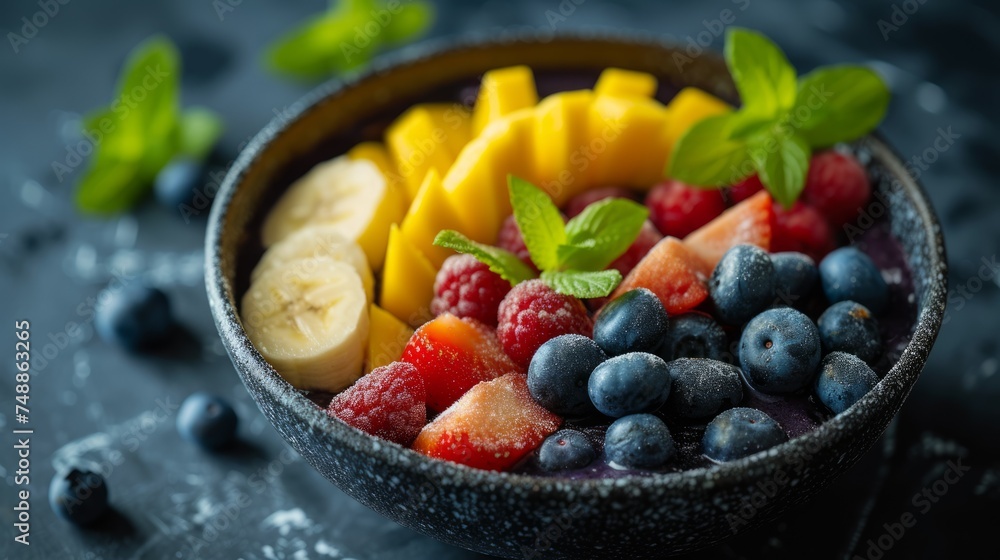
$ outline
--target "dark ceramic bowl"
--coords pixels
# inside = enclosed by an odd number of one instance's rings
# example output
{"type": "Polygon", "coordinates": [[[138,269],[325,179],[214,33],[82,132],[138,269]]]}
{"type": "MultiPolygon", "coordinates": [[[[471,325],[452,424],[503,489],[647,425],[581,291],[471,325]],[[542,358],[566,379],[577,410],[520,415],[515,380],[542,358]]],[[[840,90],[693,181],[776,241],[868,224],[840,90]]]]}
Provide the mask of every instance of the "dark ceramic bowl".
{"type": "Polygon", "coordinates": [[[877,441],[917,380],[942,322],[946,291],[944,247],[940,227],[924,193],[889,147],[875,137],[866,140],[879,191],[889,211],[882,214],[913,273],[916,308],[912,338],[879,385],[856,405],[812,431],[768,451],[724,465],[667,474],[616,479],[562,480],[477,470],[429,458],[331,420],[320,408],[285,382],[252,346],[241,323],[237,305],[247,287],[249,271],[261,253],[258,232],[262,217],[285,187],[319,161],[341,154],[357,141],[379,138],[386,124],[410,104],[430,100],[455,100],[471,93],[484,70],[523,63],[534,68],[540,93],[590,86],[602,67],[614,66],[652,73],[660,79],[665,98],[679,86],[694,85],[731,100],[736,96],[722,60],[709,54],[679,65],[673,56],[684,51],[654,39],[601,35],[551,37],[528,33],[513,33],[491,39],[417,47],[394,59],[384,59],[364,75],[320,87],[267,126],[242,153],[216,196],[208,228],[206,281],[212,313],[229,354],[253,398],[282,436],[314,467],[349,495],[398,523],[457,546],[497,556],[534,558],[635,558],[660,557],[694,550],[733,536],[738,530],[761,523],[814,495],[852,465],[877,441]]]}

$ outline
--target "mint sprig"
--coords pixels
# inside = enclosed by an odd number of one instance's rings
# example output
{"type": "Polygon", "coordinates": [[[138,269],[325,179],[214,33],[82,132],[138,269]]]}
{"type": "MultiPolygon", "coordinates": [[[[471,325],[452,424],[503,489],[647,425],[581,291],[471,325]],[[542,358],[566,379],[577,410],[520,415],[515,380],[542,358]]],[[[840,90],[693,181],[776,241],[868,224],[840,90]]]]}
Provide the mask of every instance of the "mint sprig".
{"type": "Polygon", "coordinates": [[[707,187],[721,187],[733,184],[756,172],[766,189],[785,207],[791,206],[803,190],[810,157],[813,150],[857,139],[874,129],[884,116],[890,99],[889,89],[874,71],[863,66],[842,65],[819,68],[797,79],[795,71],[781,50],[762,34],[741,28],[729,28],[724,56],[742,100],[742,107],[733,113],[707,118],[695,124],[679,139],[673,150],[667,170],[668,175],[691,184],[707,187]]]}
{"type": "MultiPolygon", "coordinates": [[[[608,199],[591,205],[565,225],[558,209],[547,193],[521,178],[508,176],[510,198],[514,216],[532,260],[541,270],[541,279],[557,292],[581,298],[595,298],[609,295],[623,279],[616,269],[603,270],[634,243],[648,215],[648,210],[642,205],[623,199],[608,199]]],[[[434,243],[475,257],[513,284],[536,276],[516,255],[505,250],[473,242],[456,231],[446,230],[438,233],[434,243]]]]}
{"type": "Polygon", "coordinates": [[[205,158],[222,133],[222,121],[212,112],[203,108],[194,108],[181,113],[179,100],[180,60],[176,47],[166,37],[154,37],[139,45],[131,52],[119,78],[116,97],[110,105],[93,111],[83,119],[83,127],[93,142],[94,154],[86,171],[78,182],[75,200],[79,209],[86,212],[105,214],[126,211],[148,192],[157,173],[176,155],[185,155],[195,159],[205,158]]]}
{"type": "Polygon", "coordinates": [[[311,18],[270,45],[265,55],[265,62],[273,71],[304,79],[323,78],[366,65],[380,47],[397,45],[411,41],[423,35],[434,21],[434,7],[426,1],[414,0],[381,1],[371,0],[336,0],[330,2],[328,10],[311,18]]]}

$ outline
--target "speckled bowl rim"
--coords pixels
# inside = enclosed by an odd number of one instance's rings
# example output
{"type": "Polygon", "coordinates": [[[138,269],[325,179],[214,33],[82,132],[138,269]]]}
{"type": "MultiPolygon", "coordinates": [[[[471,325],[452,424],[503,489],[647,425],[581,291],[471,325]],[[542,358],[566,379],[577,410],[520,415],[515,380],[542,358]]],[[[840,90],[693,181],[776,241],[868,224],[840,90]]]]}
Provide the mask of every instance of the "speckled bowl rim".
{"type": "Polygon", "coordinates": [[[587,41],[613,41],[652,46],[677,46],[669,40],[644,32],[599,31],[547,33],[532,29],[508,29],[496,33],[427,41],[376,59],[368,70],[322,84],[289,107],[282,116],[275,118],[248,143],[228,172],[214,200],[207,227],[205,277],[211,311],[225,347],[237,367],[307,423],[340,444],[388,463],[410,463],[410,467],[434,477],[464,485],[514,485],[530,491],[544,486],[549,491],[569,495],[596,493],[606,496],[616,489],[695,488],[745,483],[764,471],[796,467],[797,448],[821,450],[836,445],[842,434],[863,425],[877,413],[877,405],[900,408],[922,369],[941,325],[945,307],[947,282],[945,249],[940,225],[923,188],[906,170],[898,155],[875,135],[867,140],[873,154],[901,184],[916,209],[922,227],[934,246],[929,250],[927,298],[920,308],[912,338],[897,361],[878,385],[856,404],[812,431],[771,449],[732,462],[678,472],[595,479],[573,479],[481,470],[429,457],[401,446],[369,435],[332,418],[284,380],[254,348],[242,326],[231,287],[222,270],[221,240],[227,212],[245,174],[263,151],[293,123],[308,118],[312,109],[326,98],[363,83],[368,78],[460,49],[484,49],[513,42],[537,42],[542,49],[546,43],[560,40],[587,41]]]}

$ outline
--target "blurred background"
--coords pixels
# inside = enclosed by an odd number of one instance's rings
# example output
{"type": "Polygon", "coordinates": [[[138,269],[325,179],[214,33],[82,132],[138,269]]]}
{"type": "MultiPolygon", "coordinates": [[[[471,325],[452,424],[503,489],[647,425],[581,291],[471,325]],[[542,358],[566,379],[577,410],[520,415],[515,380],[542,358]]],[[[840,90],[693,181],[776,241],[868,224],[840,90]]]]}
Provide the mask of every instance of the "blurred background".
{"type": "MultiPolygon", "coordinates": [[[[202,247],[207,210],[183,217],[148,200],[110,220],[84,217],[73,206],[72,191],[86,165],[72,165],[82,115],[114,98],[116,77],[130,49],[156,32],[168,35],[183,57],[182,104],[209,107],[226,124],[217,156],[222,167],[252,135],[313,85],[274,74],[261,63],[265,46],[328,6],[324,0],[186,0],[135,2],[52,0],[56,13],[38,17],[44,2],[22,1],[0,3],[0,26],[7,40],[0,50],[0,306],[12,348],[12,320],[30,319],[36,351],[32,382],[32,546],[13,544],[14,502],[13,400],[15,367],[4,357],[0,425],[5,443],[0,455],[0,523],[5,529],[0,551],[6,558],[55,559],[167,558],[320,559],[467,559],[479,556],[443,545],[382,518],[341,493],[295,455],[261,415],[238,380],[212,325],[203,286],[202,247]],[[130,355],[99,341],[87,320],[97,293],[118,275],[137,277],[166,291],[190,336],[181,349],[151,356],[130,355]],[[80,530],[55,517],[44,499],[55,469],[79,461],[92,461],[105,467],[115,514],[91,530],[80,530]],[[174,427],[176,405],[199,388],[225,396],[239,413],[241,446],[222,454],[209,454],[181,441],[174,427]],[[53,163],[71,164],[64,174],[53,163]]],[[[736,25],[760,29],[780,44],[801,73],[823,63],[852,62],[873,64],[892,87],[894,97],[882,131],[927,188],[946,231],[951,289],[946,322],[921,380],[884,442],[823,496],[784,518],[698,556],[705,558],[912,558],[981,557],[992,549],[1000,500],[1000,316],[997,253],[1000,248],[1000,145],[995,140],[1000,84],[1000,10],[994,1],[940,0],[541,0],[435,1],[436,15],[427,36],[451,36],[521,26],[559,31],[586,28],[635,29],[721,51],[720,14],[730,9],[736,25]],[[914,506],[913,497],[941,478],[955,461],[971,468],[925,511],[914,506]],[[917,526],[881,549],[871,546],[907,511],[916,514],[917,526]]]]}

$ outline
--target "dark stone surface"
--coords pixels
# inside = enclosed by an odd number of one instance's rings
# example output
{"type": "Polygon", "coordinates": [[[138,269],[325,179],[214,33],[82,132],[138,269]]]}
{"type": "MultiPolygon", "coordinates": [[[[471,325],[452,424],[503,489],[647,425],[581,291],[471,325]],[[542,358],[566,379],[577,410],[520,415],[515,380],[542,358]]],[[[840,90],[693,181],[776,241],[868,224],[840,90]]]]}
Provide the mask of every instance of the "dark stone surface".
{"type": "MultiPolygon", "coordinates": [[[[12,558],[476,558],[393,524],[347,497],[293,454],[254,406],[225,356],[208,313],[201,273],[203,219],[186,222],[149,202],[129,216],[110,220],[82,219],[70,207],[72,176],[58,182],[50,162],[66,160],[73,115],[107,102],[124,52],[147,35],[161,30],[178,39],[188,59],[183,102],[214,107],[227,119],[226,145],[234,149],[308,88],[269,76],[258,63],[262,46],[326,2],[243,2],[220,19],[211,3],[191,0],[161,3],[69,2],[16,54],[6,43],[0,51],[0,103],[4,133],[0,144],[0,318],[31,320],[37,362],[32,384],[32,547],[13,544],[7,530],[0,551],[12,558]],[[187,330],[154,356],[129,356],[96,340],[89,321],[94,297],[117,268],[167,289],[187,330]],[[45,504],[45,490],[56,467],[74,459],[90,460],[105,468],[115,513],[94,530],[79,531],[57,519],[45,504]],[[242,418],[240,447],[212,456],[181,441],[173,427],[175,408],[186,395],[202,388],[230,398],[242,418]]],[[[944,222],[951,266],[952,295],[945,327],[892,437],[820,497],[772,525],[701,555],[708,558],[877,557],[868,541],[892,546],[883,558],[973,557],[990,546],[1000,495],[1000,355],[1000,295],[994,262],[1000,237],[997,143],[992,136],[1000,111],[996,103],[999,20],[995,2],[927,2],[885,37],[878,24],[893,17],[893,2],[758,0],[583,2],[565,16],[553,16],[573,2],[442,2],[434,34],[490,30],[501,25],[570,28],[593,25],[633,28],[687,38],[709,38],[724,9],[732,10],[737,25],[759,28],[780,42],[801,72],[827,61],[877,61],[894,88],[894,101],[882,132],[918,171],[944,222]],[[884,537],[908,512],[917,523],[897,537],[884,537]],[[949,463],[972,467],[960,477],[948,476],[949,463]],[[938,502],[916,498],[927,487],[938,502]]],[[[13,370],[9,359],[0,382],[0,423],[6,451],[0,451],[0,525],[13,523],[13,370]]],[[[0,4],[0,20],[6,35],[39,9],[34,2],[0,4]]],[[[710,48],[721,49],[722,37],[711,37],[710,48]]]]}

